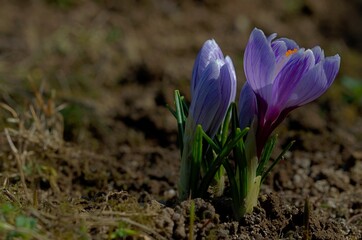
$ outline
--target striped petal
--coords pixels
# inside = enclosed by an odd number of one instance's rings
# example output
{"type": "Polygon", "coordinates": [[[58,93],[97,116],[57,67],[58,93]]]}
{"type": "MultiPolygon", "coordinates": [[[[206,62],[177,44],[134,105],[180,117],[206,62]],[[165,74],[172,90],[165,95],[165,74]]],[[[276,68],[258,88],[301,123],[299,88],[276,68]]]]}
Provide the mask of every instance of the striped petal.
{"type": "Polygon", "coordinates": [[[273,95],[275,95],[274,100],[270,105],[277,106],[282,110],[285,106],[285,102],[286,103],[303,76],[314,64],[315,60],[312,51],[308,50],[304,52],[303,51],[299,51],[293,54],[290,59],[281,70],[276,77],[275,82],[273,88],[273,95]]]}
{"type": "Polygon", "coordinates": [[[235,101],[236,92],[237,84],[236,74],[233,63],[230,57],[228,56],[226,56],[225,61],[228,68],[229,73],[230,77],[231,85],[230,102],[229,100],[230,103],[235,101]]]}
{"type": "Polygon", "coordinates": [[[268,91],[265,91],[265,86],[272,84],[274,78],[272,78],[276,63],[275,56],[270,44],[270,43],[262,31],[258,29],[254,29],[251,34],[244,55],[244,69],[247,80],[251,87],[256,93],[264,98],[269,99],[270,97],[268,91]]]}
{"type": "Polygon", "coordinates": [[[328,87],[332,84],[339,70],[340,66],[340,57],[337,53],[337,55],[330,57],[325,58],[325,60],[323,66],[327,78],[328,86],[328,87]]]}
{"type": "Polygon", "coordinates": [[[320,61],[324,60],[325,56],[324,58],[324,51],[318,46],[315,47],[311,49],[314,55],[315,59],[315,64],[319,63],[320,61]]]}
{"type": "Polygon", "coordinates": [[[232,90],[232,82],[230,81],[232,73],[229,71],[229,67],[227,64],[221,65],[224,64],[220,61],[216,61],[219,65],[220,69],[220,74],[217,80],[219,81],[220,85],[220,89],[221,97],[219,106],[217,110],[212,119],[212,124],[211,122],[210,128],[208,132],[211,137],[215,136],[226,114],[228,108],[230,104],[230,97],[232,90]]]}
{"type": "Polygon", "coordinates": [[[240,94],[238,106],[239,118],[239,125],[240,129],[244,129],[246,127],[250,126],[250,125],[254,118],[257,114],[258,109],[257,108],[257,102],[256,97],[254,92],[248,83],[249,82],[246,82],[243,87],[240,94]]]}
{"type": "Polygon", "coordinates": [[[300,106],[304,105],[314,100],[320,96],[325,92],[328,87],[328,83],[323,67],[323,63],[319,63],[311,69],[303,76],[301,80],[294,90],[293,94],[291,95],[287,104],[287,107],[300,106]]]}
{"type": "Polygon", "coordinates": [[[299,49],[299,47],[297,43],[293,40],[286,38],[280,38],[278,39],[277,40],[277,41],[281,41],[284,42],[288,50],[299,49]]]}
{"type": "Polygon", "coordinates": [[[219,78],[220,73],[220,69],[218,63],[213,62],[208,65],[203,74],[195,90],[195,95],[192,100],[189,111],[189,114],[196,126],[199,124],[201,124],[205,132],[209,131],[213,121],[213,119],[217,111],[221,101],[221,90],[219,78]]]}
{"type": "Polygon", "coordinates": [[[191,96],[193,96],[197,85],[202,75],[202,74],[209,64],[210,62],[215,61],[218,59],[224,59],[223,53],[218,45],[215,40],[211,39],[213,40],[207,40],[204,44],[197,57],[195,61],[192,74],[191,87],[191,96]]]}

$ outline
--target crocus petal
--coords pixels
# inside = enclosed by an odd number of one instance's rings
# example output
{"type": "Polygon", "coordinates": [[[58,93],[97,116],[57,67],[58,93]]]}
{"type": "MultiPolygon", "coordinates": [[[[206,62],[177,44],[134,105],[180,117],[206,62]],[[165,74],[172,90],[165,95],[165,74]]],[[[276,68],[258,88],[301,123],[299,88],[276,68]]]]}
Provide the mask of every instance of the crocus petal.
{"type": "Polygon", "coordinates": [[[284,41],[275,41],[273,42],[272,42],[271,46],[273,51],[276,58],[277,63],[278,61],[281,57],[285,57],[285,55],[288,49],[284,41]]]}
{"type": "Polygon", "coordinates": [[[287,47],[284,41],[274,41],[271,45],[272,48],[276,59],[276,67],[273,76],[274,79],[276,75],[277,75],[288,61],[290,58],[290,56],[286,56],[287,48],[287,47]]]}
{"type": "Polygon", "coordinates": [[[221,96],[221,100],[216,112],[211,123],[209,131],[209,135],[213,137],[217,132],[226,114],[228,108],[230,104],[229,98],[232,91],[232,82],[230,81],[231,77],[231,74],[229,70],[229,65],[225,64],[220,60],[215,63],[219,64],[220,70],[220,74],[217,80],[219,81],[221,89],[220,90],[221,96]]]}
{"type": "Polygon", "coordinates": [[[324,60],[324,51],[318,46],[315,47],[311,49],[314,55],[315,59],[315,64],[319,63],[320,61],[324,60]]]}
{"type": "Polygon", "coordinates": [[[205,132],[208,132],[212,123],[215,114],[220,104],[221,98],[221,90],[219,78],[220,73],[220,69],[217,63],[211,62],[207,67],[204,72],[196,87],[195,91],[195,95],[192,100],[190,107],[189,112],[190,117],[194,120],[195,126],[201,124],[205,132]]]}
{"type": "Polygon", "coordinates": [[[268,85],[272,84],[273,80],[272,76],[275,68],[275,58],[274,53],[270,45],[270,43],[262,31],[258,29],[254,29],[251,34],[244,55],[244,69],[247,80],[254,91],[258,94],[267,98],[269,98],[268,93],[264,91],[264,87],[268,85]]]}
{"type": "Polygon", "coordinates": [[[337,55],[330,57],[325,58],[325,60],[323,66],[327,78],[328,86],[328,87],[332,84],[339,70],[340,66],[340,57],[337,53],[337,55]]]}
{"type": "Polygon", "coordinates": [[[290,59],[283,68],[278,74],[275,81],[273,88],[273,94],[275,95],[274,100],[270,105],[277,106],[282,110],[285,106],[285,104],[292,93],[294,89],[301,79],[306,72],[313,66],[315,61],[313,53],[310,49],[304,52],[302,51],[292,54],[290,59]]]}
{"type": "Polygon", "coordinates": [[[299,49],[299,47],[295,41],[287,38],[280,38],[276,40],[279,41],[283,41],[285,44],[288,50],[299,49]]]}
{"type": "Polygon", "coordinates": [[[275,33],[272,34],[267,37],[268,42],[271,43],[277,36],[277,34],[275,33]]]}
{"type": "Polygon", "coordinates": [[[237,80],[236,79],[236,74],[233,63],[230,57],[228,56],[226,56],[225,61],[226,65],[227,65],[230,77],[231,85],[230,102],[230,103],[235,101],[237,80]]]}
{"type": "Polygon", "coordinates": [[[287,54],[287,51],[290,50],[294,51],[299,49],[299,46],[292,40],[285,38],[281,38],[274,41],[273,41],[271,45],[275,55],[276,59],[276,67],[274,77],[275,77],[289,60],[292,54],[287,54]]]}
{"type": "Polygon", "coordinates": [[[243,87],[240,94],[238,106],[239,118],[239,125],[240,129],[244,129],[245,127],[250,126],[250,125],[254,118],[257,114],[257,102],[256,97],[254,92],[248,83],[249,82],[246,82],[243,87]]]}
{"type": "Polygon", "coordinates": [[[191,87],[191,96],[193,96],[197,85],[204,70],[205,70],[209,63],[218,59],[224,59],[223,53],[218,45],[215,40],[211,39],[213,40],[207,40],[204,44],[197,57],[195,61],[192,74],[191,87]]]}
{"type": "Polygon", "coordinates": [[[306,104],[314,100],[323,94],[327,90],[328,86],[326,75],[325,75],[322,62],[320,62],[306,73],[299,82],[294,90],[292,95],[291,95],[286,107],[290,107],[301,106],[306,104]]]}

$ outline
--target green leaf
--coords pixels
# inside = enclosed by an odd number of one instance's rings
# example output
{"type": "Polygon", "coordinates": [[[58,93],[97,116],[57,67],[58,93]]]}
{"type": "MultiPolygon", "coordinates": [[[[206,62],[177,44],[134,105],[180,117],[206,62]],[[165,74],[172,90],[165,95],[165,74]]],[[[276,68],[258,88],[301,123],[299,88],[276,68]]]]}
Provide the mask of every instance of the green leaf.
{"type": "Polygon", "coordinates": [[[182,154],[183,150],[183,142],[185,127],[186,116],[185,116],[183,104],[183,99],[180,94],[178,90],[175,90],[175,104],[176,108],[175,112],[178,126],[178,141],[181,154],[182,154]]]}
{"type": "Polygon", "coordinates": [[[270,138],[269,139],[265,146],[261,155],[260,162],[257,169],[257,176],[262,175],[265,169],[265,163],[269,161],[272,153],[277,141],[277,135],[275,135],[270,138]]]}
{"type": "Polygon", "coordinates": [[[202,163],[203,153],[202,148],[203,150],[203,133],[202,126],[198,124],[196,131],[194,140],[192,148],[192,160],[190,178],[190,186],[191,194],[194,195],[194,194],[197,190],[199,181],[201,164],[202,163]]]}
{"type": "Polygon", "coordinates": [[[216,158],[203,178],[200,185],[199,192],[200,196],[204,196],[206,194],[207,190],[211,183],[216,173],[227,157],[236,145],[248,131],[250,129],[246,128],[244,130],[240,131],[240,129],[236,129],[238,130],[235,134],[234,138],[228,141],[218,154],[216,158]]]}
{"type": "Polygon", "coordinates": [[[238,190],[241,195],[241,199],[245,198],[247,194],[247,188],[248,178],[247,180],[248,173],[247,175],[248,168],[245,149],[245,145],[243,139],[241,139],[236,146],[235,146],[233,150],[235,158],[237,161],[235,163],[235,167],[237,172],[235,177],[238,184],[239,190],[238,190]]]}
{"type": "MultiPolygon", "coordinates": [[[[202,128],[201,127],[201,132],[202,136],[210,146],[215,152],[220,152],[220,148],[218,144],[217,144],[204,132],[202,128]]],[[[201,126],[200,124],[199,126],[201,126]]]]}
{"type": "Polygon", "coordinates": [[[239,123],[237,107],[235,103],[232,103],[231,106],[230,106],[232,110],[231,121],[232,128],[231,133],[236,133],[236,129],[239,128],[239,123]]]}
{"type": "Polygon", "coordinates": [[[184,96],[181,96],[181,100],[183,109],[183,113],[186,120],[187,117],[189,112],[189,108],[185,100],[184,96]]]}
{"type": "Polygon", "coordinates": [[[286,152],[290,149],[295,142],[294,140],[290,142],[287,146],[279,155],[273,162],[269,168],[264,172],[262,176],[261,183],[263,183],[266,177],[269,173],[276,165],[284,156],[286,152]]]}
{"type": "Polygon", "coordinates": [[[221,137],[220,142],[221,140],[221,145],[224,145],[226,142],[228,137],[230,124],[230,119],[231,121],[232,115],[233,105],[235,105],[235,103],[231,103],[227,111],[227,113],[223,122],[223,124],[221,130],[221,137]]]}
{"type": "Polygon", "coordinates": [[[231,190],[233,204],[232,205],[234,214],[236,219],[240,219],[244,214],[243,207],[243,201],[240,197],[240,194],[238,184],[236,180],[235,175],[233,170],[233,166],[231,166],[230,162],[226,161],[223,164],[224,167],[227,173],[231,190]]]}
{"type": "Polygon", "coordinates": [[[177,114],[175,110],[168,104],[166,104],[166,108],[171,112],[173,116],[177,119],[177,114]]]}

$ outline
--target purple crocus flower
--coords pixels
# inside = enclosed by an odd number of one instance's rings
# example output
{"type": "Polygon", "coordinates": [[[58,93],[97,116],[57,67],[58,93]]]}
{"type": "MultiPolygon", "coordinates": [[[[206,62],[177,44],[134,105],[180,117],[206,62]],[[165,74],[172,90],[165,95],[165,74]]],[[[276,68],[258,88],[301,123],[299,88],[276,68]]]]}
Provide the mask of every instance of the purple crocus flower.
{"type": "MultiPolygon", "coordinates": [[[[246,118],[250,122],[251,116],[257,115],[257,122],[258,126],[256,132],[257,155],[260,156],[262,150],[268,138],[272,132],[281,122],[289,112],[318,98],[331,86],[339,70],[340,64],[340,58],[338,54],[330,57],[325,57],[323,51],[319,46],[309,49],[300,48],[294,41],[286,38],[275,39],[277,34],[273,34],[268,37],[259,29],[254,29],[251,34],[244,55],[244,69],[247,81],[244,92],[250,95],[250,89],[255,94],[256,102],[255,107],[252,111],[249,104],[251,100],[246,98],[242,91],[239,104],[239,115],[241,119],[246,118]]],[[[246,124],[244,120],[241,120],[241,124],[246,124]]]]}
{"type": "Polygon", "coordinates": [[[234,101],[236,93],[236,77],[234,67],[232,61],[228,56],[224,58],[222,51],[214,40],[207,40],[204,44],[196,59],[193,70],[191,85],[191,93],[192,99],[189,111],[190,118],[193,126],[189,130],[193,131],[195,127],[199,124],[202,126],[204,131],[208,133],[210,137],[215,136],[225,116],[228,107],[232,101],[234,101]]]}
{"type": "Polygon", "coordinates": [[[214,40],[207,40],[204,44],[196,59],[193,70],[191,86],[191,96],[192,98],[188,117],[186,121],[185,131],[183,140],[184,144],[181,159],[180,179],[179,188],[179,195],[180,199],[185,199],[189,197],[190,191],[197,183],[191,182],[190,173],[196,170],[191,168],[194,166],[192,158],[193,144],[195,135],[196,127],[200,124],[209,137],[213,138],[216,134],[225,116],[230,103],[235,100],[236,88],[236,77],[234,67],[229,57],[224,58],[223,54],[221,50],[214,40]]]}

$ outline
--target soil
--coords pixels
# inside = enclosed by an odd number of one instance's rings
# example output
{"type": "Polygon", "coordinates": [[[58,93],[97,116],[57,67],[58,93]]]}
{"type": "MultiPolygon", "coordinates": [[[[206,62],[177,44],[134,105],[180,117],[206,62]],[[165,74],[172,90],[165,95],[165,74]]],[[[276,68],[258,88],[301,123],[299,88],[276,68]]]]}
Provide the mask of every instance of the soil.
{"type": "Polygon", "coordinates": [[[182,1],[171,0],[105,1],[46,0],[24,1],[2,2],[0,13],[0,67],[1,91],[0,180],[3,184],[0,199],[0,239],[362,239],[362,138],[361,93],[355,89],[362,89],[362,30],[362,1],[325,0],[265,1],[218,1],[214,0],[182,1]],[[340,53],[342,66],[336,81],[327,94],[317,101],[294,111],[277,130],[279,141],[275,154],[292,139],[297,143],[268,177],[262,187],[257,208],[240,221],[233,221],[229,196],[219,199],[195,199],[182,202],[177,201],[177,185],[180,163],[177,141],[177,123],[165,106],[173,103],[173,93],[176,88],[190,100],[189,86],[194,57],[206,39],[214,38],[226,54],[234,60],[240,89],[244,80],[242,63],[243,51],[250,33],[254,27],[262,28],[267,34],[273,33],[294,39],[307,49],[320,44],[328,55],[340,53]],[[352,79],[355,84],[351,89],[347,82],[352,79]]]}

